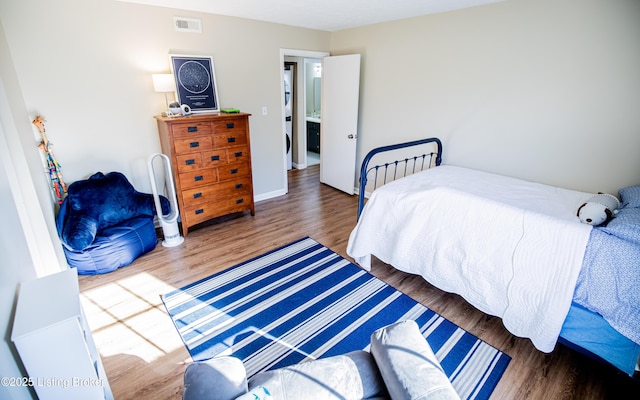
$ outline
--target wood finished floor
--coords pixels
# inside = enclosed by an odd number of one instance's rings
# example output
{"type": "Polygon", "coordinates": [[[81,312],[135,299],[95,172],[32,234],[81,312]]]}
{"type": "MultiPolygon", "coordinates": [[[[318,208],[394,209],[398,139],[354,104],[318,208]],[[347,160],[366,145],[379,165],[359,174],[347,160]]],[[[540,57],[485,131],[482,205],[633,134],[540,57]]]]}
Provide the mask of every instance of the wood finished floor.
{"type": "MultiPolygon", "coordinates": [[[[155,250],[141,257],[129,266],[105,275],[80,277],[82,302],[116,400],[133,399],[139,400],[180,399],[182,394],[182,376],[190,357],[169,318],[160,299],[160,295],[305,236],[309,236],[348,259],[346,248],[349,234],[355,223],[357,199],[319,183],[319,166],[289,172],[289,191],[287,195],[257,203],[255,218],[246,213],[221,218],[204,224],[190,232],[180,247],[166,248],[158,245],[155,250]]],[[[506,331],[499,319],[477,311],[459,296],[444,292],[427,283],[420,277],[399,272],[375,259],[371,272],[379,278],[511,356],[512,360],[491,399],[640,399],[640,384],[621,374],[560,345],[550,355],[537,351],[528,340],[515,337],[506,331]]]]}

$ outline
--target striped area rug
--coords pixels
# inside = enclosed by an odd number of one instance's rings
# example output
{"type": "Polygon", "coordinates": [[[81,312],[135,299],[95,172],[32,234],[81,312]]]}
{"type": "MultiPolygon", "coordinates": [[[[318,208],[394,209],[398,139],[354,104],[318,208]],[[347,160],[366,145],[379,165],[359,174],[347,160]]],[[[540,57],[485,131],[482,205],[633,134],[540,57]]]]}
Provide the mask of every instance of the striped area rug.
{"type": "Polygon", "coordinates": [[[359,349],[368,350],[370,335],[374,330],[400,320],[411,319],[416,321],[462,399],[488,399],[511,358],[355,265],[310,238],[304,238],[285,246],[162,296],[165,306],[194,361],[203,360],[222,354],[233,355],[243,360],[249,376],[265,370],[278,368],[307,360],[336,355],[359,349]]]}

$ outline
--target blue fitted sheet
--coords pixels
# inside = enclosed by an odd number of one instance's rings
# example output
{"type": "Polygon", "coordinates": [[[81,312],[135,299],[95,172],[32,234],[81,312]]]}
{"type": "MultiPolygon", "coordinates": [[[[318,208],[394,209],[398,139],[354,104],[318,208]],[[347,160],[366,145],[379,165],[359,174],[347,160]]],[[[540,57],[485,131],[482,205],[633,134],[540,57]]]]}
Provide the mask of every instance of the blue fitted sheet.
{"type": "Polygon", "coordinates": [[[634,342],[640,344],[640,293],[638,289],[640,282],[640,208],[635,209],[622,209],[617,216],[605,227],[594,227],[591,232],[588,245],[585,252],[582,268],[579,275],[574,293],[573,301],[603,316],[609,324],[634,342]],[[632,223],[626,223],[625,216],[635,212],[637,221],[632,223]],[[625,236],[623,231],[615,226],[636,232],[638,237],[625,236]]]}
{"type": "Polygon", "coordinates": [[[603,317],[573,302],[560,334],[560,343],[586,354],[594,358],[606,361],[631,376],[633,375],[640,353],[640,346],[624,336],[610,326],[603,317]]]}

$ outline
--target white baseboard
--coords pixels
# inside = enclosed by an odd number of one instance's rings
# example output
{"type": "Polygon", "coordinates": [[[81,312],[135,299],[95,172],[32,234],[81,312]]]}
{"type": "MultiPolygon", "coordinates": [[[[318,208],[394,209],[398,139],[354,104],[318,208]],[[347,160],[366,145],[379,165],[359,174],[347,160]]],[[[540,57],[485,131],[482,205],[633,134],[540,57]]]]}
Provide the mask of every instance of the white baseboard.
{"type": "Polygon", "coordinates": [[[287,194],[287,191],[283,189],[278,190],[254,196],[254,202],[258,202],[281,196],[287,194]]]}
{"type": "Polygon", "coordinates": [[[292,163],[293,168],[298,169],[303,169],[307,168],[307,164],[305,163],[292,163]]]}

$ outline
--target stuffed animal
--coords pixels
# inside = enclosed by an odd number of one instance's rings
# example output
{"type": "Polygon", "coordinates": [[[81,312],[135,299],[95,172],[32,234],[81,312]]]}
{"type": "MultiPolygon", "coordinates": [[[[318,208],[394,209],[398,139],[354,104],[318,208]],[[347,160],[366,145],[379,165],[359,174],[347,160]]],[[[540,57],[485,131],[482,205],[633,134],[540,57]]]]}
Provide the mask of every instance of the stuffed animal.
{"type": "Polygon", "coordinates": [[[586,203],[582,204],[578,209],[577,214],[581,222],[595,226],[603,224],[604,222],[608,222],[618,211],[620,204],[619,200],[613,195],[602,193],[595,195],[588,199],[586,203]]]}
{"type": "MultiPolygon", "coordinates": [[[[86,180],[77,181],[69,185],[67,199],[67,214],[63,226],[61,238],[64,244],[72,250],[81,251],[90,246],[94,241],[97,233],[103,229],[114,226],[125,220],[139,216],[147,216],[152,218],[156,213],[153,195],[137,192],[124,175],[118,172],[112,172],[105,174],[98,172],[86,180]]],[[[161,196],[162,213],[166,215],[170,212],[170,204],[167,198],[161,196]]]]}

